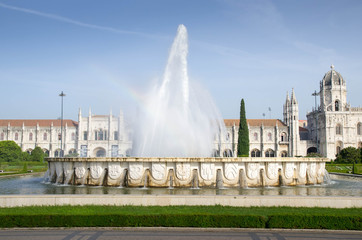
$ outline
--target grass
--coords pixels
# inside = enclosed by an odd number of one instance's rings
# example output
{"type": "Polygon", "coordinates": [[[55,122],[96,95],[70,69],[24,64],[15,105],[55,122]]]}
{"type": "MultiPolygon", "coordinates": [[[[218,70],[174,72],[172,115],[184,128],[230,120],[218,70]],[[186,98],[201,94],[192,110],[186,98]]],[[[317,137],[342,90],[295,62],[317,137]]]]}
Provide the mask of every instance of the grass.
{"type": "Polygon", "coordinates": [[[165,207],[155,206],[58,206],[0,208],[0,227],[129,227],[144,226],[185,227],[213,227],[280,228],[338,229],[347,229],[362,230],[362,208],[356,208],[339,209],[323,208],[302,208],[280,207],[238,207],[218,206],[169,206],[165,207]]]}
{"type": "MultiPolygon", "coordinates": [[[[326,169],[328,172],[345,173],[352,173],[353,171],[353,164],[347,164],[331,163],[327,163],[326,165],[326,169]]],[[[355,174],[362,174],[362,164],[355,164],[355,174]]]]}
{"type": "Polygon", "coordinates": [[[40,162],[31,162],[23,161],[21,162],[0,162],[0,170],[3,170],[4,172],[5,173],[0,173],[0,176],[4,175],[8,175],[19,174],[25,173],[29,171],[38,172],[43,172],[47,171],[48,166],[47,162],[42,163],[40,162]],[[26,169],[28,170],[24,171],[24,167],[25,163],[27,165],[26,169]]]}

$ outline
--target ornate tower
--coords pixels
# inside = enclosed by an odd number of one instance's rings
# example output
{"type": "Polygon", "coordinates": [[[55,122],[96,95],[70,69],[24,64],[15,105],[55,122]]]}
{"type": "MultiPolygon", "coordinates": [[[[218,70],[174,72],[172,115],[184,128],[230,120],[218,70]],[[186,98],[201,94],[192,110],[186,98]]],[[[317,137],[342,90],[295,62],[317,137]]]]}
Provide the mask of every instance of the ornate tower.
{"type": "Polygon", "coordinates": [[[290,98],[289,117],[289,125],[288,123],[289,131],[289,142],[290,156],[297,156],[301,155],[300,149],[299,148],[300,144],[299,125],[299,110],[298,103],[295,96],[294,89],[292,89],[291,100],[290,98]]]}
{"type": "Polygon", "coordinates": [[[332,111],[346,111],[347,107],[346,88],[346,84],[341,74],[334,70],[334,66],[332,64],[331,70],[326,73],[324,77],[320,83],[320,98],[321,108],[323,112],[332,111]]]}

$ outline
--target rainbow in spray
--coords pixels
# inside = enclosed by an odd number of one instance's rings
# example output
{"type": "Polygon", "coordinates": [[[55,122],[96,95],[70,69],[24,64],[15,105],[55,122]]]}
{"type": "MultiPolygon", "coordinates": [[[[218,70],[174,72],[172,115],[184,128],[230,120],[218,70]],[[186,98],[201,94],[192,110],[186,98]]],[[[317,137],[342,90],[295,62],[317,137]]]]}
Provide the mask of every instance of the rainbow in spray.
{"type": "Polygon", "coordinates": [[[187,61],[188,49],[188,39],[187,30],[184,25],[180,25],[170,51],[167,63],[161,84],[152,89],[148,94],[145,102],[146,106],[140,114],[134,141],[134,155],[138,157],[210,157],[218,147],[219,136],[225,131],[225,127],[222,118],[211,97],[206,90],[189,81],[187,61]]]}

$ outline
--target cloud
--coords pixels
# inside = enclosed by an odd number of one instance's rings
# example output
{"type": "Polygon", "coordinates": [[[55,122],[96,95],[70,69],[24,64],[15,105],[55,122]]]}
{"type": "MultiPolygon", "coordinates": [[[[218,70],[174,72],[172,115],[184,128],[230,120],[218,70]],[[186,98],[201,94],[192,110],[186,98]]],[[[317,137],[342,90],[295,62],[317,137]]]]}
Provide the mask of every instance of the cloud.
{"type": "Polygon", "coordinates": [[[165,38],[165,36],[162,36],[132,31],[122,30],[110,27],[91,24],[86,23],[68,18],[53,14],[46,13],[33,10],[32,9],[22,8],[10,5],[4,4],[0,2],[0,7],[8,9],[15,11],[21,12],[38,16],[63,22],[74,25],[87,28],[116,33],[118,34],[135,35],[142,37],[151,38],[165,38]]]}

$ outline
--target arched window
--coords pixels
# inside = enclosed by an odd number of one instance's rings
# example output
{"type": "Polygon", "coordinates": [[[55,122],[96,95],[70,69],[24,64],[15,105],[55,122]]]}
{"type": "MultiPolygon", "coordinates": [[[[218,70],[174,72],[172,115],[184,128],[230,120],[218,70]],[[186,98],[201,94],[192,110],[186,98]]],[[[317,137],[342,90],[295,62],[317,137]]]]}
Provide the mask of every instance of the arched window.
{"type": "Polygon", "coordinates": [[[258,141],[258,133],[255,132],[253,136],[254,136],[254,141],[258,141]]]}
{"type": "Polygon", "coordinates": [[[230,137],[230,133],[227,133],[226,136],[226,141],[229,141],[230,137]]]}
{"type": "Polygon", "coordinates": [[[281,157],[287,157],[288,156],[287,151],[282,151],[281,153],[281,157]]]}
{"type": "Polygon", "coordinates": [[[33,139],[33,133],[29,133],[29,141],[32,141],[33,139]]]}
{"type": "Polygon", "coordinates": [[[56,150],[54,154],[54,157],[60,157],[60,150],[56,150]]]}
{"type": "Polygon", "coordinates": [[[260,151],[257,149],[253,149],[251,152],[251,157],[260,157],[260,151]]]}
{"type": "Polygon", "coordinates": [[[72,133],[71,136],[71,140],[73,140],[74,142],[75,138],[75,133],[72,133]]]}
{"type": "Polygon", "coordinates": [[[43,140],[46,141],[47,139],[47,133],[44,133],[43,136],[43,140]]]}
{"type": "Polygon", "coordinates": [[[336,144],[336,155],[338,155],[342,149],[343,147],[343,143],[340,141],[339,140],[336,144]]]}
{"type": "Polygon", "coordinates": [[[272,141],[272,134],[270,133],[268,133],[268,141],[272,141]]]}
{"type": "Polygon", "coordinates": [[[340,107],[339,105],[339,101],[337,99],[335,102],[335,111],[339,111],[340,107]]]}
{"type": "Polygon", "coordinates": [[[342,135],[342,125],[341,124],[337,124],[336,127],[336,135],[342,135]]]}
{"type": "Polygon", "coordinates": [[[265,152],[265,157],[274,157],[274,151],[271,149],[267,149],[265,152]]]}
{"type": "Polygon", "coordinates": [[[223,157],[232,157],[232,155],[233,155],[231,150],[230,149],[226,149],[223,153],[223,157]]]}
{"type": "Polygon", "coordinates": [[[0,140],[4,140],[4,135],[5,137],[4,133],[1,133],[0,136],[0,140]]]}
{"type": "Polygon", "coordinates": [[[220,157],[219,151],[217,149],[213,149],[212,157],[220,157]]]}
{"type": "Polygon", "coordinates": [[[282,132],[281,135],[281,142],[286,142],[287,140],[287,134],[284,132],[282,132]]]}
{"type": "Polygon", "coordinates": [[[357,135],[362,135],[362,123],[361,122],[357,124],[357,135]]]}
{"type": "Polygon", "coordinates": [[[19,137],[19,135],[16,131],[15,135],[14,140],[17,141],[19,137]]]}
{"type": "Polygon", "coordinates": [[[95,138],[97,140],[103,140],[104,138],[104,134],[103,130],[98,130],[100,131],[96,131],[95,138]]]}

